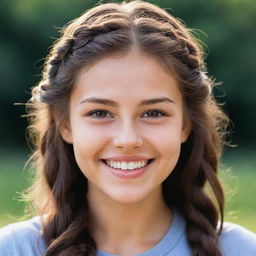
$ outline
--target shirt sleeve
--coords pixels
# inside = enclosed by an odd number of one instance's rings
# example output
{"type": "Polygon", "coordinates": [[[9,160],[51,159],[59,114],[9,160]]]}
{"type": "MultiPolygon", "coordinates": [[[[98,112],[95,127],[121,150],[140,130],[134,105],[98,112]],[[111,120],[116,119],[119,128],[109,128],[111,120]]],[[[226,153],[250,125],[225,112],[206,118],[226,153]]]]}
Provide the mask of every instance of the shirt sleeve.
{"type": "Polygon", "coordinates": [[[248,256],[256,256],[256,234],[250,231],[239,225],[231,223],[226,222],[223,227],[223,231],[220,237],[220,245],[222,249],[223,255],[224,256],[241,256],[239,255],[248,256]]]}
{"type": "Polygon", "coordinates": [[[3,256],[39,256],[44,255],[45,251],[45,245],[41,231],[41,220],[39,216],[37,216],[29,220],[8,225],[5,227],[0,229],[0,255],[3,256]]]}
{"type": "Polygon", "coordinates": [[[13,248],[15,248],[12,231],[9,227],[10,226],[3,227],[5,228],[0,229],[0,255],[3,256],[8,256],[15,255],[13,248]]]}

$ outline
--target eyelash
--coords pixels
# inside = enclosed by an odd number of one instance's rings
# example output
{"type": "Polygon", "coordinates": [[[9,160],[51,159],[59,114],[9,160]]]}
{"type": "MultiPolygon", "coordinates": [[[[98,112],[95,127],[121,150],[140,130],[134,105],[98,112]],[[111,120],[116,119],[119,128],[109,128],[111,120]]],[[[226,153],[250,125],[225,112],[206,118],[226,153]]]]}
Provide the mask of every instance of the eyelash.
{"type": "MultiPolygon", "coordinates": [[[[153,117],[149,117],[149,119],[158,119],[164,116],[169,116],[166,113],[160,110],[156,109],[151,109],[147,111],[146,111],[143,115],[146,113],[151,112],[157,112],[159,114],[160,112],[161,116],[153,117]]],[[[99,117],[93,116],[93,114],[101,112],[109,113],[109,112],[104,110],[98,109],[99,110],[94,110],[90,112],[85,116],[87,116],[98,119],[103,119],[107,117],[99,117]]]]}

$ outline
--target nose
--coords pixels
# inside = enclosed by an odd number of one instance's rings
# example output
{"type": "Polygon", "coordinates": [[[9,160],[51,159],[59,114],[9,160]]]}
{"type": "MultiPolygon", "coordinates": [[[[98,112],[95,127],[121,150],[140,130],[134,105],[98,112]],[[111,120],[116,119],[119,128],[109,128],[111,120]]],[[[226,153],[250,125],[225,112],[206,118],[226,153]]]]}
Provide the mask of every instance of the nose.
{"type": "Polygon", "coordinates": [[[124,124],[120,126],[116,132],[115,131],[113,143],[116,148],[122,149],[131,150],[141,147],[142,143],[143,145],[143,140],[141,135],[136,128],[135,125],[130,122],[124,122],[124,124]]]}

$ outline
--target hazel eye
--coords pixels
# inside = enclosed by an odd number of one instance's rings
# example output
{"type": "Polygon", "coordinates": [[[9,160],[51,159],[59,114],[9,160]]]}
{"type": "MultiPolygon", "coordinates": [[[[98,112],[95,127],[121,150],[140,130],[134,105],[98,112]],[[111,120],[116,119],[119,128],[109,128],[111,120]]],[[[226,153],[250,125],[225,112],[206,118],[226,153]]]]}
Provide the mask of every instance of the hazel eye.
{"type": "Polygon", "coordinates": [[[96,111],[91,111],[88,115],[88,116],[98,119],[102,119],[108,117],[112,117],[107,111],[101,110],[94,110],[96,111]]]}
{"type": "Polygon", "coordinates": [[[147,117],[145,118],[150,118],[155,119],[160,118],[164,116],[168,116],[162,111],[153,109],[148,111],[143,115],[147,117]]]}

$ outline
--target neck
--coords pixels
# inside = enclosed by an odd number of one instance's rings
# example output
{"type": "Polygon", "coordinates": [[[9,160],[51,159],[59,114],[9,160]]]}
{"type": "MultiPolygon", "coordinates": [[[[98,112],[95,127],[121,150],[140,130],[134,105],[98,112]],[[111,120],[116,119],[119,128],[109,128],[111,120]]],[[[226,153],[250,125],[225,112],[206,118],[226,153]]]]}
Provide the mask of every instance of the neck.
{"type": "Polygon", "coordinates": [[[122,203],[114,201],[102,193],[100,196],[97,192],[97,199],[95,194],[89,190],[88,197],[91,219],[91,232],[96,242],[99,249],[111,253],[121,255],[127,255],[123,252],[127,252],[126,248],[130,248],[128,251],[130,255],[140,253],[149,249],[159,242],[166,233],[171,223],[172,215],[170,210],[165,203],[162,194],[161,188],[159,188],[144,199],[138,202],[132,203],[122,203]],[[135,248],[133,252],[131,252],[131,248],[135,248]]]}

